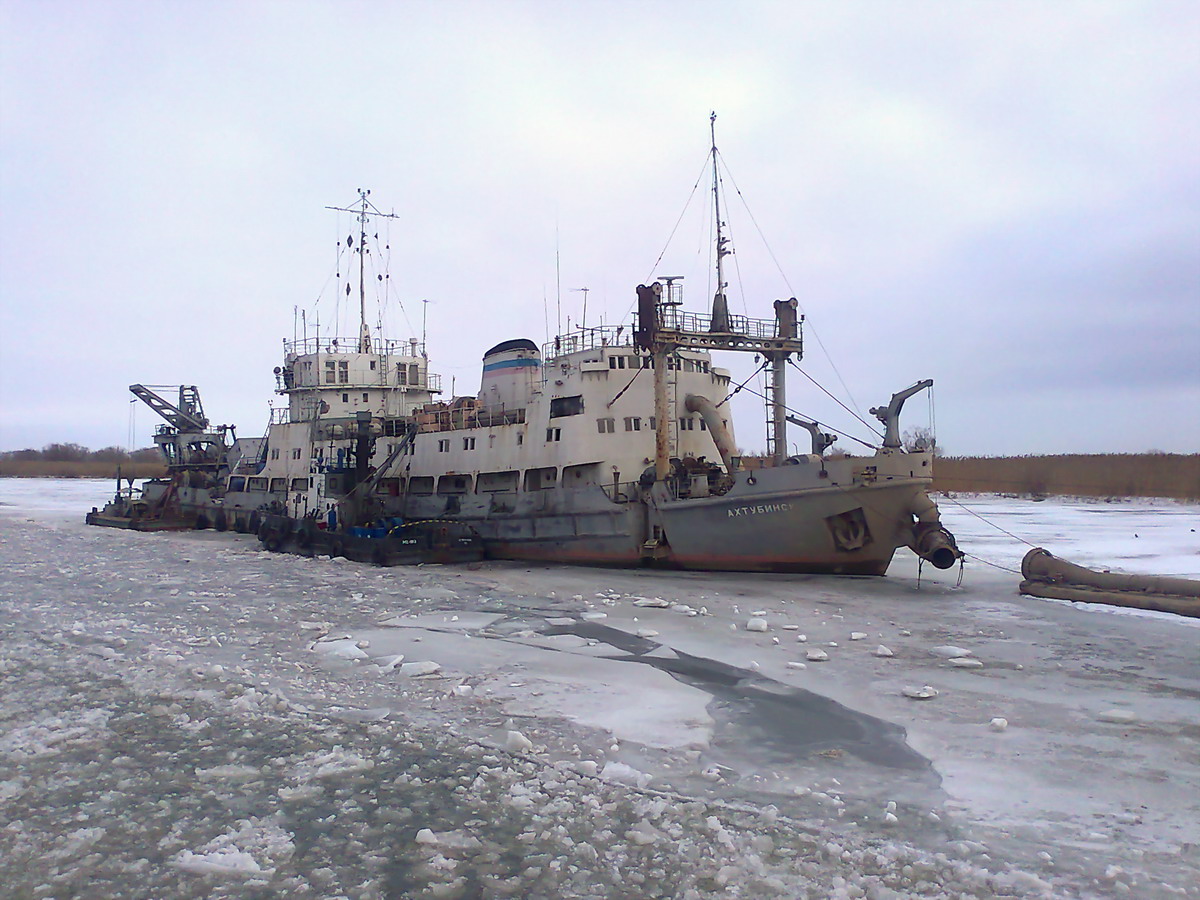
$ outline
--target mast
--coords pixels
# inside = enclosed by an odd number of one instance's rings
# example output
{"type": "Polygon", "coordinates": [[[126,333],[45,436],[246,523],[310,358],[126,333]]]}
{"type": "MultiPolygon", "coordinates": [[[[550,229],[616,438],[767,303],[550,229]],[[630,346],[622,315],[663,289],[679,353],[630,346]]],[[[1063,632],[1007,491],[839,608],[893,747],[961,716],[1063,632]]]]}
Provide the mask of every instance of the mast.
{"type": "MultiPolygon", "coordinates": [[[[368,199],[371,190],[358,188],[359,204],[355,207],[325,207],[331,210],[357,214],[360,227],[359,241],[356,249],[359,256],[359,275],[360,325],[358,352],[371,353],[371,338],[369,325],[366,318],[365,283],[366,227],[371,217],[401,218],[393,214],[381,213],[368,199]]],[[[353,237],[347,237],[347,244],[353,246],[353,237]]]]}
{"type": "Polygon", "coordinates": [[[713,302],[710,332],[729,332],[728,306],[724,290],[726,286],[723,273],[723,257],[729,252],[726,248],[726,239],[723,234],[723,223],[721,219],[720,207],[717,150],[715,142],[715,124],[716,114],[714,110],[710,115],[711,158],[712,162],[714,213],[716,236],[715,264],[717,282],[713,302]]]}
{"type": "Polygon", "coordinates": [[[366,320],[365,303],[365,248],[366,236],[365,231],[367,220],[367,196],[370,192],[360,188],[361,210],[359,217],[360,227],[360,238],[358,247],[360,275],[359,287],[360,303],[360,329],[359,352],[365,353],[370,352],[370,331],[366,320]]]}

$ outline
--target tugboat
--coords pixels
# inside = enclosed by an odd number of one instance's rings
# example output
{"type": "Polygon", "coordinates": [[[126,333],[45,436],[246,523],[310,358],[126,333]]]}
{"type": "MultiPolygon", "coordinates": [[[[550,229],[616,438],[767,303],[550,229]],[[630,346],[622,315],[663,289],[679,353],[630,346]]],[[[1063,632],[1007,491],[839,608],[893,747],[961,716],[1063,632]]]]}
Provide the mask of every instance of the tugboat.
{"type": "Polygon", "coordinates": [[[358,256],[360,329],[356,338],[298,336],[286,343],[283,365],[275,370],[278,392],[289,399],[287,409],[276,410],[254,465],[226,465],[224,482],[194,496],[196,524],[215,522],[257,533],[270,549],[339,554],[380,562],[403,561],[430,552],[445,560],[484,553],[491,558],[689,569],[884,575],[897,548],[906,546],[938,568],[948,568],[963,557],[927,492],[932,480],[933,452],[903,448],[898,421],[905,400],[933,384],[921,380],[872,412],[884,426],[883,444],[868,458],[828,453],[836,437],[789,411],[786,396],[786,370],[803,356],[802,321],[795,298],[774,301],[774,319],[755,319],[729,313],[723,261],[731,252],[722,215],[714,118],[711,141],[716,287],[709,313],[684,311],[682,278],[665,276],[637,288],[637,314],[630,325],[579,327],[541,346],[524,338],[503,341],[484,353],[479,394],[442,401],[421,340],[389,341],[368,327],[365,262],[374,255],[367,225],[374,219],[395,217],[377,210],[364,190],[353,208],[360,227],[345,243],[358,256]],[[714,350],[758,354],[766,377],[768,466],[750,469],[738,455],[728,401],[735,391],[729,371],[713,363],[714,350]],[[808,431],[810,452],[788,455],[788,423],[808,431]]]}

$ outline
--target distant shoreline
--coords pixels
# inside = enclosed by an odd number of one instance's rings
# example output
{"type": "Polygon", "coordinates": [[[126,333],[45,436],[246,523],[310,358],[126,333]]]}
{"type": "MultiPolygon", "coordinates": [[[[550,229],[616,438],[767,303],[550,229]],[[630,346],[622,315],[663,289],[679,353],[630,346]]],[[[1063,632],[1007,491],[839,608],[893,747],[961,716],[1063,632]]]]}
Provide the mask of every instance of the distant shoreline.
{"type": "MultiPolygon", "coordinates": [[[[0,477],[40,478],[104,478],[115,480],[118,467],[116,463],[96,461],[77,461],[13,460],[0,460],[0,477]]],[[[137,480],[166,476],[166,466],[156,463],[127,462],[119,465],[122,479],[132,478],[137,480]]]]}
{"type": "MultiPolygon", "coordinates": [[[[1150,453],[1005,457],[942,457],[935,460],[933,490],[945,493],[988,493],[1039,496],[1118,497],[1147,497],[1192,500],[1200,500],[1200,454],[1164,454],[1150,453]]],[[[0,460],[0,477],[116,478],[116,463],[97,461],[0,460]]],[[[141,479],[166,476],[166,467],[156,463],[129,462],[120,465],[122,478],[141,479]]]]}
{"type": "Polygon", "coordinates": [[[1154,497],[1200,501],[1200,454],[1145,453],[1141,454],[1111,454],[1004,457],[940,457],[934,461],[934,491],[950,493],[1024,494],[1032,496],[1125,497],[1154,497]]]}

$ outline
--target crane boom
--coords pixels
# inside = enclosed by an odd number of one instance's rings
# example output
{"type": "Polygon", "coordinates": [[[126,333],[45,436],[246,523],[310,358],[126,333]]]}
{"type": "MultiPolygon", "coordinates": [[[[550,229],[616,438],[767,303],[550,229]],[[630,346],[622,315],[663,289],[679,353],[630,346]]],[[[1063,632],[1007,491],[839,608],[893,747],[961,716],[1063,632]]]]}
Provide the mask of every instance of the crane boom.
{"type": "Polygon", "coordinates": [[[179,389],[179,401],[177,405],[171,403],[158,394],[141,384],[134,384],[129,387],[130,391],[179,431],[205,431],[210,423],[203,411],[198,388],[194,386],[181,385],[179,389]]]}

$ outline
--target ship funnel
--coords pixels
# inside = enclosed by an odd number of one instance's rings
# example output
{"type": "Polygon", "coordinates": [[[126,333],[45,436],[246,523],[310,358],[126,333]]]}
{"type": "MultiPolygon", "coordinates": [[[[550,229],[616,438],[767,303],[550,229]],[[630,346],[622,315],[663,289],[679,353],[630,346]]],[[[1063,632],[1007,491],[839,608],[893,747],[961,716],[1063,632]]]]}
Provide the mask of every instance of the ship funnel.
{"type": "Polygon", "coordinates": [[[481,385],[479,395],[479,414],[490,419],[517,421],[527,406],[536,382],[540,375],[541,355],[535,343],[527,339],[517,339],[504,342],[493,347],[484,354],[481,385]]]}

